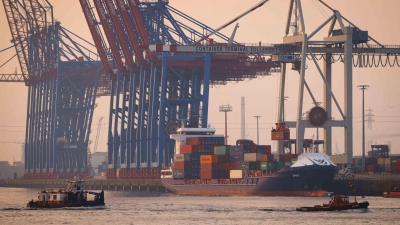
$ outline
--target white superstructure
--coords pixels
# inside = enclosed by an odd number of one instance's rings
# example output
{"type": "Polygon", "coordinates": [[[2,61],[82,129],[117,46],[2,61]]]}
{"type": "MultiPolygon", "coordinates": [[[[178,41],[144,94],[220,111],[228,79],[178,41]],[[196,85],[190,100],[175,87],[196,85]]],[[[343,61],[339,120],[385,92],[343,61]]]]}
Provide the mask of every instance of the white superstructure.
{"type": "Polygon", "coordinates": [[[172,134],[170,135],[170,139],[172,139],[176,140],[175,145],[175,154],[180,154],[180,146],[182,145],[186,145],[186,138],[191,137],[224,137],[224,135],[215,134],[216,130],[215,128],[196,128],[184,127],[177,129],[177,134],[172,134]]]}

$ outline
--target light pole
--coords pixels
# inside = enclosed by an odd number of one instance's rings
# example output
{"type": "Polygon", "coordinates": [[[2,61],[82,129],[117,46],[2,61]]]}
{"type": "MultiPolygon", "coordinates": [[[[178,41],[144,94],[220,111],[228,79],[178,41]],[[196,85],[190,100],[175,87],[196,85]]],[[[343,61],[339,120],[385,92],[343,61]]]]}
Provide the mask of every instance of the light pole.
{"type": "Polygon", "coordinates": [[[356,87],[359,87],[362,92],[362,171],[365,172],[365,129],[364,114],[365,116],[364,109],[364,90],[365,90],[370,86],[368,85],[359,85],[356,87]]]}
{"type": "Polygon", "coordinates": [[[232,105],[231,107],[228,103],[228,105],[222,105],[219,107],[219,111],[222,112],[226,113],[225,114],[225,145],[227,145],[227,141],[228,137],[227,132],[227,112],[233,111],[232,110],[232,105]]]}
{"type": "Polygon", "coordinates": [[[255,117],[256,118],[257,122],[257,145],[259,145],[259,125],[258,121],[261,116],[257,115],[253,117],[255,117]]]}
{"type": "Polygon", "coordinates": [[[282,108],[282,122],[286,121],[285,120],[285,99],[286,101],[289,97],[288,96],[284,96],[284,104],[282,108]]]}

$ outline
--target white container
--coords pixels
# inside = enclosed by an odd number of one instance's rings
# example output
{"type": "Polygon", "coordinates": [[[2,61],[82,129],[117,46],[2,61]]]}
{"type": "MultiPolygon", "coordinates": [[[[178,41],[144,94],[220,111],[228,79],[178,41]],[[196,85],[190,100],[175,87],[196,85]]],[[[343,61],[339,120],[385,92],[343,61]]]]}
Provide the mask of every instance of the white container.
{"type": "Polygon", "coordinates": [[[242,179],[243,177],[243,171],[241,170],[230,170],[230,178],[233,179],[242,179]]]}

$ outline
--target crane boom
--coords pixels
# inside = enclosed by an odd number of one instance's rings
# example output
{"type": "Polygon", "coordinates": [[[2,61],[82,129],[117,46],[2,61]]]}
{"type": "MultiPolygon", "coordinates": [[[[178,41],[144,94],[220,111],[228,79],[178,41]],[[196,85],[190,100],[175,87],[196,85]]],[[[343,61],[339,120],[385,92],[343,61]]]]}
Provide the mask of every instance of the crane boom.
{"type": "MultiPolygon", "coordinates": [[[[19,10],[23,7],[17,2],[10,0],[2,0],[8,23],[12,36],[12,41],[14,44],[16,52],[18,57],[19,63],[21,70],[22,75],[28,75],[29,73],[28,55],[27,36],[27,23],[26,19],[19,10]]],[[[27,79],[25,82],[27,83],[27,79]]]]}
{"type": "Polygon", "coordinates": [[[240,15],[236,17],[232,20],[217,28],[211,33],[203,37],[198,40],[197,40],[195,44],[199,44],[199,43],[213,35],[221,30],[226,27],[243,17],[250,13],[251,12],[262,6],[267,2],[270,0],[262,0],[262,1],[258,3],[254,6],[240,15]]]}
{"type": "Polygon", "coordinates": [[[106,11],[103,5],[100,0],[94,0],[94,4],[96,8],[98,14],[104,31],[106,35],[106,37],[110,46],[114,61],[116,65],[118,70],[122,72],[125,71],[124,65],[121,56],[118,46],[114,39],[113,33],[110,26],[109,27],[108,19],[106,13],[106,11]]]}
{"type": "Polygon", "coordinates": [[[117,6],[120,13],[128,35],[128,37],[133,48],[137,63],[142,65],[145,61],[143,55],[142,49],[140,48],[139,43],[138,37],[137,37],[133,28],[134,27],[131,20],[130,19],[127,11],[128,7],[125,4],[124,0],[116,0],[117,2],[117,6]]]}
{"type": "Polygon", "coordinates": [[[101,40],[100,33],[98,29],[96,29],[96,22],[95,17],[88,2],[88,0],[80,0],[80,3],[90,30],[92,36],[95,43],[95,45],[99,54],[102,65],[104,70],[106,74],[111,75],[113,75],[113,71],[108,59],[106,52],[101,40]]]}
{"type": "MultiPolygon", "coordinates": [[[[140,12],[139,5],[139,1],[137,0],[128,0],[128,3],[133,17],[136,25],[138,29],[141,41],[142,41],[141,45],[148,45],[150,44],[150,40],[146,29],[144,23],[143,19],[140,12]]],[[[157,60],[156,55],[152,52],[148,50],[146,50],[146,55],[149,57],[150,61],[155,61],[157,60]]]]}
{"type": "Polygon", "coordinates": [[[114,28],[120,44],[123,54],[124,54],[125,62],[130,68],[133,68],[135,63],[133,60],[133,57],[130,51],[129,46],[126,40],[122,25],[119,20],[118,17],[115,7],[112,1],[105,1],[103,0],[108,12],[112,24],[114,28]]]}
{"type": "Polygon", "coordinates": [[[50,70],[51,58],[48,54],[51,50],[47,52],[46,44],[48,44],[47,29],[48,24],[46,15],[47,11],[45,7],[44,7],[36,0],[23,0],[24,9],[25,9],[29,26],[30,26],[30,32],[32,33],[31,38],[34,44],[30,46],[36,49],[34,51],[36,60],[35,59],[36,64],[34,64],[36,71],[45,71],[50,70]]]}

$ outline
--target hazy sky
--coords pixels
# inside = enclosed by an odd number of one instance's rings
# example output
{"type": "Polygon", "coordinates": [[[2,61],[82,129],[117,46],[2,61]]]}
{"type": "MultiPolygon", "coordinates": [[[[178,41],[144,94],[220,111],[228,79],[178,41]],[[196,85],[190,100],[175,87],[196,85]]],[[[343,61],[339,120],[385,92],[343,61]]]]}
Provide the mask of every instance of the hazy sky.
{"type": "MultiPolygon", "coordinates": [[[[224,113],[219,112],[219,106],[223,104],[233,105],[233,111],[228,114],[228,144],[233,144],[235,140],[240,138],[241,97],[245,96],[246,106],[246,134],[256,142],[256,115],[262,116],[259,120],[260,144],[274,144],[270,139],[270,131],[277,118],[277,109],[279,74],[267,77],[229,84],[225,86],[215,86],[210,89],[209,123],[217,129],[220,134],[224,133],[224,113]]],[[[364,84],[371,85],[365,93],[365,108],[372,108],[375,121],[372,125],[372,130],[366,129],[366,139],[379,144],[387,144],[390,140],[392,147],[392,153],[400,154],[400,103],[398,99],[400,95],[400,67],[388,68],[353,68],[354,155],[361,155],[362,99],[361,91],[357,89],[357,85],[364,84]]],[[[363,30],[369,30],[369,35],[383,44],[400,45],[399,12],[400,4],[399,0],[325,0],[328,4],[363,30]]],[[[23,142],[25,138],[27,95],[28,88],[22,83],[0,83],[0,160],[13,161],[13,157],[19,162],[21,155],[21,144],[4,142],[23,142]]],[[[289,0],[271,0],[263,6],[240,20],[240,27],[236,34],[236,40],[245,43],[281,43],[284,35],[289,0]]],[[[213,28],[218,27],[261,1],[259,0],[204,0],[200,1],[170,0],[170,5],[213,28]]],[[[62,0],[49,0],[54,7],[55,20],[61,21],[63,26],[92,42],[88,28],[78,1],[62,0]]],[[[309,34],[332,14],[328,9],[316,7],[321,5],[315,0],[302,0],[307,32],[309,34]]],[[[285,116],[286,120],[296,120],[298,82],[299,74],[289,69],[285,96],[289,97],[286,104],[285,116]]],[[[306,79],[318,101],[322,103],[322,81],[312,61],[308,61],[306,79]]],[[[336,63],[333,67],[333,91],[343,110],[343,63],[336,63]]],[[[94,114],[91,139],[94,140],[97,129],[98,121],[101,116],[108,118],[109,112],[109,97],[102,97],[97,99],[98,106],[94,114]]],[[[10,46],[11,37],[4,11],[0,9],[0,50],[10,46]]],[[[333,153],[336,152],[336,141],[338,152],[343,152],[343,128],[334,128],[333,143],[333,153]]],[[[108,120],[103,119],[98,151],[107,151],[106,141],[108,120]]],[[[0,68],[0,74],[13,73],[19,67],[17,58],[0,68]]],[[[15,53],[15,49],[0,52],[0,66],[15,53]]],[[[304,103],[304,112],[312,108],[311,99],[306,92],[304,103]]],[[[316,129],[307,129],[305,138],[312,138],[316,133],[316,129]]],[[[221,32],[229,37],[234,26],[232,25],[221,32]]],[[[322,39],[327,32],[324,28],[314,39],[322,39]]],[[[333,107],[333,116],[340,120],[337,108],[333,107]]],[[[292,139],[296,132],[292,128],[292,139]]],[[[324,134],[320,131],[320,138],[324,134]]]]}

